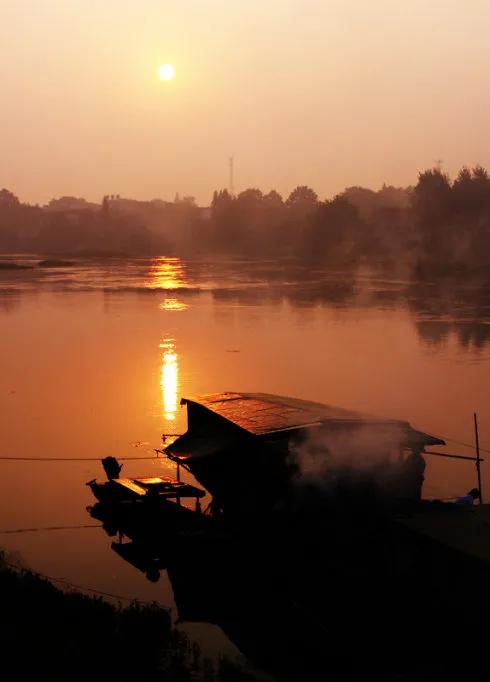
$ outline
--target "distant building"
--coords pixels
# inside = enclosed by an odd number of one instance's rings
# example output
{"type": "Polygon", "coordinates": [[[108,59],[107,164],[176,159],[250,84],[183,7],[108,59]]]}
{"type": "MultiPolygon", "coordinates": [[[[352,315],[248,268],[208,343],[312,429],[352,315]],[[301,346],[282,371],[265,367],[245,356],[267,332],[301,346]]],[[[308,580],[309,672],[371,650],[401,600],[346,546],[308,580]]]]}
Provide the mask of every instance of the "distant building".
{"type": "Polygon", "coordinates": [[[88,202],[83,198],[79,198],[70,196],[64,196],[58,199],[52,199],[44,208],[48,211],[52,211],[67,212],[89,210],[95,211],[100,210],[100,204],[88,202]]]}

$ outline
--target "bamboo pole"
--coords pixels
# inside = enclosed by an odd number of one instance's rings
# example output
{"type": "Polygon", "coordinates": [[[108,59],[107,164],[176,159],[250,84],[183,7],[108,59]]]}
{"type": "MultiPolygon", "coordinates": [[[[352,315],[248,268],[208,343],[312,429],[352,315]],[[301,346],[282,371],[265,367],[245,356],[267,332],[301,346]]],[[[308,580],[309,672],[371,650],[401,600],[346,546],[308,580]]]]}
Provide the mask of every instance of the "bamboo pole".
{"type": "Polygon", "coordinates": [[[481,469],[480,464],[481,460],[480,455],[479,439],[477,414],[474,412],[474,425],[475,437],[476,461],[477,478],[478,482],[478,488],[480,497],[479,499],[480,505],[483,504],[482,494],[481,473],[481,469]]]}
{"type": "MultiPolygon", "coordinates": [[[[438,452],[423,450],[423,454],[431,455],[441,457],[465,460],[477,462],[478,458],[470,456],[459,455],[447,453],[438,452]]],[[[486,461],[482,458],[478,461],[483,462],[486,461]]]]}

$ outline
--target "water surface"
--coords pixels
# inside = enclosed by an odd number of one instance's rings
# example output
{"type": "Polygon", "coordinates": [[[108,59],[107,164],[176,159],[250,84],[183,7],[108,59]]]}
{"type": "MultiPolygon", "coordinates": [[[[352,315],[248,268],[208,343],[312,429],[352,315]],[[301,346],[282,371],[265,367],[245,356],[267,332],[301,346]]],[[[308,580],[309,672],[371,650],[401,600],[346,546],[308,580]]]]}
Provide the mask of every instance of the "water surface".
{"type": "MultiPolygon", "coordinates": [[[[490,291],[482,281],[467,279],[420,282],[399,274],[358,271],[328,271],[291,262],[221,260],[202,263],[172,258],[92,261],[68,267],[38,268],[36,256],[3,257],[2,261],[32,265],[26,270],[0,270],[0,457],[86,458],[81,462],[38,462],[0,461],[3,485],[0,506],[1,530],[93,524],[85,509],[93,501],[85,482],[103,473],[96,459],[108,455],[152,458],[124,463],[126,476],[168,473],[174,466],[153,457],[164,433],[182,433],[186,427],[185,409],[178,405],[182,396],[228,390],[276,393],[347,407],[382,416],[409,420],[413,426],[448,440],[445,451],[472,455],[473,412],[479,412],[481,445],[490,447],[490,415],[487,397],[490,350],[490,291]]],[[[155,585],[109,550],[110,540],[98,527],[1,535],[0,543],[37,571],[118,595],[158,601],[172,608],[172,590],[164,577],[155,585]]],[[[443,498],[460,495],[475,484],[474,464],[429,457],[424,495],[443,498]]],[[[485,495],[490,494],[486,465],[482,466],[485,495]]]]}

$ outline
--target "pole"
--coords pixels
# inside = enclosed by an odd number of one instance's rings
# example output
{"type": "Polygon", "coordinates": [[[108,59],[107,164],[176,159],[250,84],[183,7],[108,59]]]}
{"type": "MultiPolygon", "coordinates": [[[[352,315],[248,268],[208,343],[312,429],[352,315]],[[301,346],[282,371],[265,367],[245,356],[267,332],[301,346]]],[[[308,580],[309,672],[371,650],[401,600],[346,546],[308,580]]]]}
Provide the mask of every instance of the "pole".
{"type": "MultiPolygon", "coordinates": [[[[478,458],[473,457],[446,453],[424,450],[422,454],[427,454],[436,456],[441,457],[465,460],[477,462],[478,458]]],[[[482,458],[478,461],[483,462],[486,461],[482,458]]]]}
{"type": "Polygon", "coordinates": [[[232,156],[230,157],[229,158],[229,192],[232,197],[234,196],[234,157],[232,156]]]}
{"type": "Polygon", "coordinates": [[[475,440],[476,456],[477,454],[476,461],[476,465],[478,484],[478,488],[480,496],[480,505],[483,504],[482,493],[481,475],[481,471],[480,462],[481,462],[480,455],[479,438],[477,413],[474,413],[474,422],[475,440]]]}

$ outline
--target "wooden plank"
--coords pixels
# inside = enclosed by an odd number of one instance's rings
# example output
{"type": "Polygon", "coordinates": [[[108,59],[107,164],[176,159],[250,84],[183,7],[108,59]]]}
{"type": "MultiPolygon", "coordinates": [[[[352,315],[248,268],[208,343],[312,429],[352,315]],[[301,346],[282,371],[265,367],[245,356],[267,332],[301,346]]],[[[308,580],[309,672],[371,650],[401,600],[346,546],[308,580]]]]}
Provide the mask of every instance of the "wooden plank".
{"type": "Polygon", "coordinates": [[[157,476],[159,477],[150,477],[132,478],[132,480],[143,485],[153,485],[165,483],[172,483],[177,482],[173,479],[168,477],[163,477],[157,476]]]}
{"type": "Polygon", "coordinates": [[[176,487],[170,490],[165,490],[159,493],[159,497],[169,498],[174,497],[182,497],[201,498],[206,495],[205,491],[196,487],[189,485],[184,484],[180,487],[176,487]]]}
{"type": "Polygon", "coordinates": [[[143,496],[146,494],[146,490],[132,481],[131,479],[119,478],[117,479],[113,479],[113,483],[120,485],[138,496],[143,496]]]}
{"type": "Polygon", "coordinates": [[[155,494],[156,497],[168,498],[177,497],[184,497],[201,498],[205,496],[205,491],[201,489],[186,483],[160,477],[154,477],[143,479],[125,479],[121,478],[112,480],[118,484],[130,491],[141,497],[150,494],[155,494]],[[145,488],[137,483],[146,483],[148,480],[153,482],[145,488]]]}

